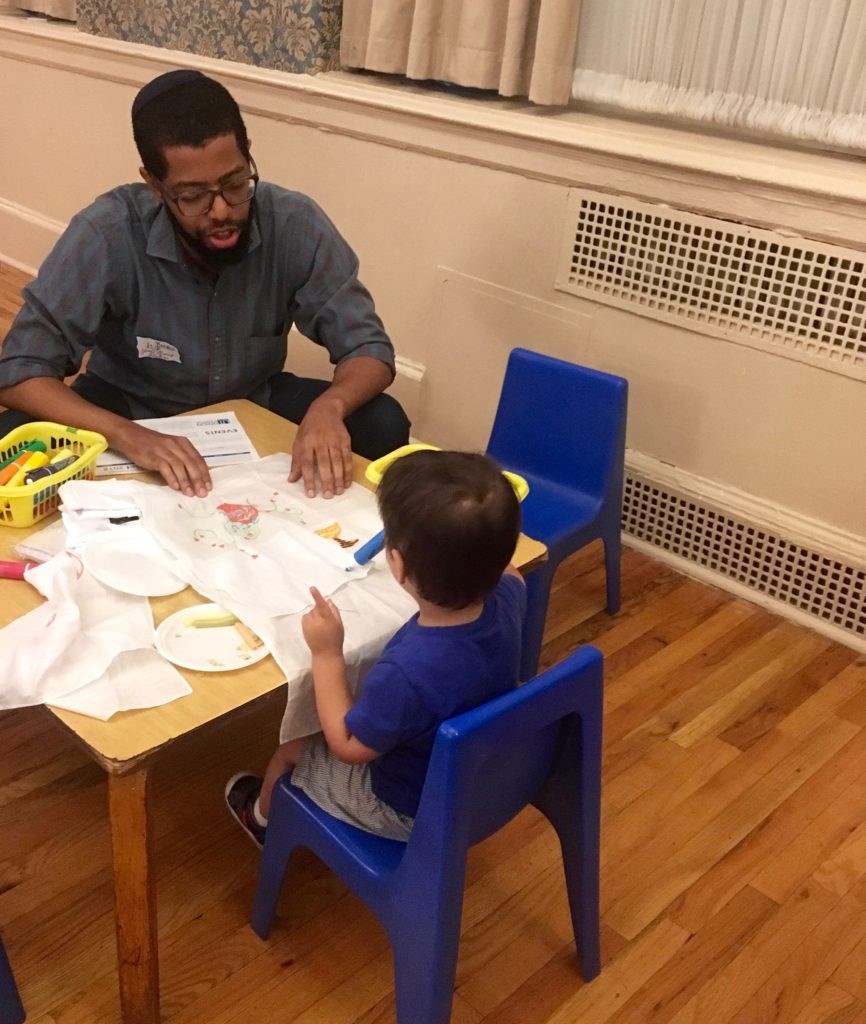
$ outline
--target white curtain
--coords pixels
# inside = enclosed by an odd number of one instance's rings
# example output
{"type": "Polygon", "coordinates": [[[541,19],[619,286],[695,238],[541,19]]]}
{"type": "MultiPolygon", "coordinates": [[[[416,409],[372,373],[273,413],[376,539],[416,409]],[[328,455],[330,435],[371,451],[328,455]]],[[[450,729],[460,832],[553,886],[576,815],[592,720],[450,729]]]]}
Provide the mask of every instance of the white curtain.
{"type": "Polygon", "coordinates": [[[568,104],[578,20],[581,0],[344,0],[340,55],[343,66],[397,74],[420,80],[432,79],[485,90],[497,90],[502,96],[526,96],[537,104],[562,105],[568,104]]]}
{"type": "Polygon", "coordinates": [[[49,17],[72,21],[76,21],[76,0],[18,0],[17,5],[21,10],[45,15],[49,17]]]}
{"type": "Polygon", "coordinates": [[[572,97],[652,114],[676,115],[724,126],[743,127],[836,146],[866,149],[866,0],[597,0],[582,0],[572,97]]]}

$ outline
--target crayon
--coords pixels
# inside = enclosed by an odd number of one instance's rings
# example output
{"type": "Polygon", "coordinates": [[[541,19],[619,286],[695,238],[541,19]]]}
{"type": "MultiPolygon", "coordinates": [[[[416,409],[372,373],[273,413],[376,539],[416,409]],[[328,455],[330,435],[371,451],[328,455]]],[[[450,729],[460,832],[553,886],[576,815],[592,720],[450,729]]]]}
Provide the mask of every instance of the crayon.
{"type": "Polygon", "coordinates": [[[243,623],[236,620],[233,624],[235,629],[239,634],[248,649],[253,650],[260,648],[263,644],[262,639],[243,623]]]}

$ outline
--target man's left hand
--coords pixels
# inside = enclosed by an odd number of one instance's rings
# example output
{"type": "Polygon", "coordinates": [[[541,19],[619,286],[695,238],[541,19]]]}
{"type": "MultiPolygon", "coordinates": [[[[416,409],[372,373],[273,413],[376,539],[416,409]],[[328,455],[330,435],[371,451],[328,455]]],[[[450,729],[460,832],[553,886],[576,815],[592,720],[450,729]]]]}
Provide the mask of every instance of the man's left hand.
{"type": "Polygon", "coordinates": [[[312,497],[317,493],[316,473],[323,497],[328,498],[341,494],[352,483],[352,457],[350,436],[343,421],[339,404],[323,396],[311,404],[299,427],[292,449],[292,462],[289,481],[294,482],[302,478],[307,496],[312,497]]]}

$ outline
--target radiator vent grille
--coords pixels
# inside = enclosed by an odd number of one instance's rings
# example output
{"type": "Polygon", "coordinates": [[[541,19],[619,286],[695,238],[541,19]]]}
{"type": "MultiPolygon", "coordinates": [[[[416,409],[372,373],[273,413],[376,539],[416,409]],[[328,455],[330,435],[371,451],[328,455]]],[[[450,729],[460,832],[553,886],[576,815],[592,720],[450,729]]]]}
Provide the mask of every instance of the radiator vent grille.
{"type": "Polygon", "coordinates": [[[558,289],[698,331],[810,363],[860,379],[866,379],[866,253],[629,199],[572,189],[558,289]]]}
{"type": "Polygon", "coordinates": [[[862,638],[866,636],[866,568],[859,568],[803,547],[769,531],[736,519],[727,514],[673,493],[648,480],[627,473],[624,488],[623,528],[626,533],[738,582],[862,638]]]}

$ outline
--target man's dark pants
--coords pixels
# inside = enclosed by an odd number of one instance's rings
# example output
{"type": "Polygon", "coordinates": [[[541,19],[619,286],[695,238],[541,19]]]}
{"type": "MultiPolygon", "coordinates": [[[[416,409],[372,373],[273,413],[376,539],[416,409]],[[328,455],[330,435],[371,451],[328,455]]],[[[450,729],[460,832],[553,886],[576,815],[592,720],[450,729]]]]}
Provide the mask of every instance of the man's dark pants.
{"type": "MultiPolygon", "coordinates": [[[[373,461],[408,442],[410,423],[399,403],[389,395],[381,394],[348,416],[345,422],[351,438],[352,451],[373,461]]],[[[329,387],[326,381],[298,377],[289,373],[280,373],[271,378],[270,410],[296,424],[300,422],[312,402],[329,387]]],[[[71,386],[74,391],[93,404],[127,418],[131,418],[130,407],[122,391],[92,374],[85,372],[77,377],[71,386]]],[[[0,413],[0,439],[18,426],[33,420],[33,416],[13,410],[0,413]]]]}

